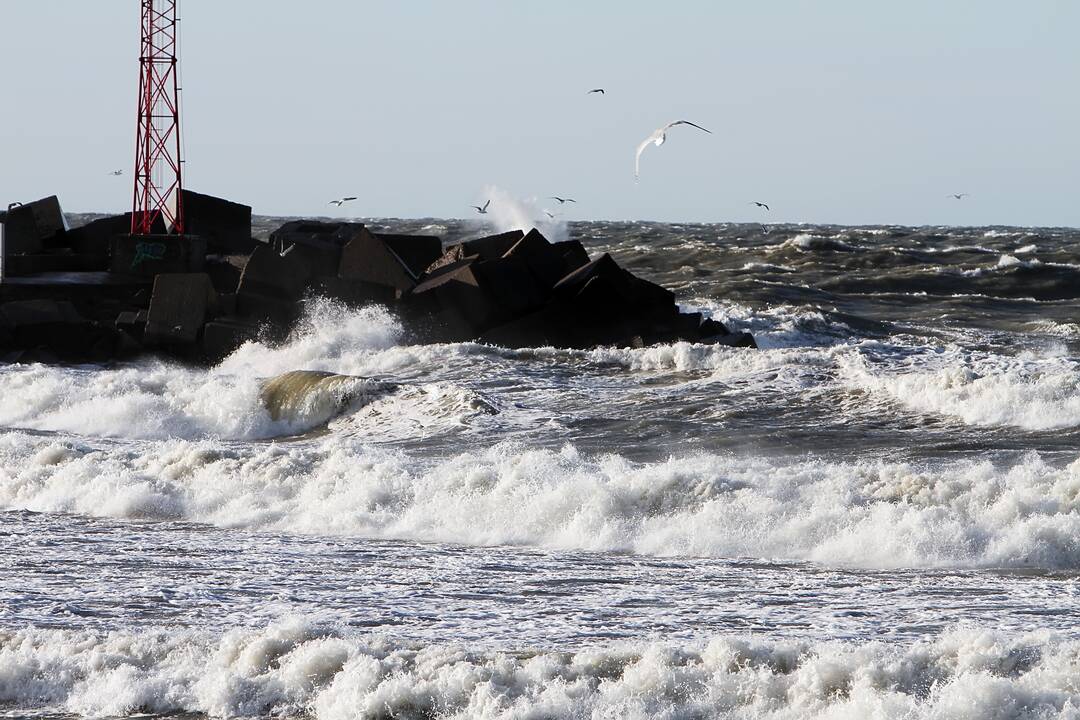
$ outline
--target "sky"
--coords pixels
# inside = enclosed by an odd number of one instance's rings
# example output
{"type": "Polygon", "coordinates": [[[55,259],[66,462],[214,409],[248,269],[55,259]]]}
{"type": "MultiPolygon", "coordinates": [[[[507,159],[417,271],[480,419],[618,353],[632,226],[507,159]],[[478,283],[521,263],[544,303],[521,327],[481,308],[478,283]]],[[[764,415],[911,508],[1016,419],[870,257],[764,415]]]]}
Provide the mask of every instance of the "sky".
{"type": "MultiPolygon", "coordinates": [[[[180,0],[185,187],[249,204],[259,214],[382,217],[466,217],[495,190],[519,197],[573,196],[579,203],[559,208],[570,219],[1080,226],[1080,3],[1073,0],[912,0],[890,3],[861,0],[544,1],[180,0]],[[634,148],[653,130],[676,118],[691,120],[713,133],[677,126],[665,145],[644,150],[639,183],[633,179],[634,148]],[[360,198],[338,210],[326,202],[345,194],[360,198]]],[[[132,0],[0,0],[0,67],[5,68],[0,107],[0,204],[56,194],[67,212],[105,212],[130,210],[138,63],[139,2],[132,0]]]]}

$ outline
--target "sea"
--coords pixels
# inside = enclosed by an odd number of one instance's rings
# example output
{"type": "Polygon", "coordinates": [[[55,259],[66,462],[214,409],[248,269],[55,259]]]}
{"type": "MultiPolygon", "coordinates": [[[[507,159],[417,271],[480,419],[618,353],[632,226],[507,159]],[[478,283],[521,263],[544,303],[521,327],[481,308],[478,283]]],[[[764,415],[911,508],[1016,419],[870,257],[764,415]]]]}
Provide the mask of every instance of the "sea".
{"type": "MultiPolygon", "coordinates": [[[[204,368],[151,359],[111,366],[0,365],[0,717],[516,718],[1080,718],[1080,230],[1061,228],[941,227],[573,222],[549,230],[675,291],[679,305],[754,334],[758,349],[680,343],[635,349],[508,349],[472,343],[419,344],[390,307],[349,308],[313,297],[286,340],[246,343],[217,366],[204,368]],[[293,370],[318,370],[397,383],[395,390],[273,419],[259,398],[264,380],[293,370]]],[[[491,231],[477,221],[373,219],[375,230],[440,235],[450,242],[491,231]]],[[[285,219],[258,217],[255,230],[264,235],[285,219]]]]}

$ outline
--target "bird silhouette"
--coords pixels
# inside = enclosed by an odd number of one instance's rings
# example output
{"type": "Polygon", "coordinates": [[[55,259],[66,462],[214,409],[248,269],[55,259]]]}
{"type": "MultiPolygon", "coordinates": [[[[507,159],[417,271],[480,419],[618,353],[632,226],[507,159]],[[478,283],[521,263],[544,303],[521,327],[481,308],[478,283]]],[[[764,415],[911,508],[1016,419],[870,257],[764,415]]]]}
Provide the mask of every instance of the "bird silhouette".
{"type": "Polygon", "coordinates": [[[590,90],[586,93],[589,94],[595,94],[593,93],[605,94],[605,90],[602,88],[596,88],[591,90],[590,90]]]}
{"type": "Polygon", "coordinates": [[[339,207],[346,202],[352,201],[358,199],[354,196],[349,197],[345,197],[329,201],[328,204],[332,204],[339,207]]]}
{"type": "Polygon", "coordinates": [[[487,209],[490,203],[490,199],[488,199],[483,206],[469,206],[474,208],[480,214],[487,214],[487,209]]]}
{"type": "Polygon", "coordinates": [[[759,208],[763,208],[769,212],[770,208],[768,204],[756,201],[751,201],[751,202],[747,204],[752,204],[758,206],[759,208]]]}

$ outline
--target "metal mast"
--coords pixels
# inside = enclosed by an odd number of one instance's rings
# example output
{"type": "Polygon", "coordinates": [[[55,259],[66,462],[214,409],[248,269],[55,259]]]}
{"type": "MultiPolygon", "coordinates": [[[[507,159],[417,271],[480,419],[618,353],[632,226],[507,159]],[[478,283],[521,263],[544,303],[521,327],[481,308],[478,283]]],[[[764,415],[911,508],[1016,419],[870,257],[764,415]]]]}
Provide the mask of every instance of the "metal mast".
{"type": "Polygon", "coordinates": [[[141,0],[141,41],[137,128],[131,234],[149,235],[158,216],[163,219],[166,230],[182,233],[184,228],[181,200],[181,149],[178,82],[177,77],[177,0],[141,0]]]}

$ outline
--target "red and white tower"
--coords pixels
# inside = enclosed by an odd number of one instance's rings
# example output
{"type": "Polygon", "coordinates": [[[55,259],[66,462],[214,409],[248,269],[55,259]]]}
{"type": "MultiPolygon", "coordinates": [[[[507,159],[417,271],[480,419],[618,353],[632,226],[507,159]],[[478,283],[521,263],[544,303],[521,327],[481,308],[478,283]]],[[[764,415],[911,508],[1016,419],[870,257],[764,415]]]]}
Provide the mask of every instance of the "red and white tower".
{"type": "Polygon", "coordinates": [[[141,0],[141,45],[133,208],[131,234],[136,235],[150,234],[157,218],[161,217],[167,230],[182,234],[184,227],[181,194],[181,141],[177,66],[178,36],[177,0],[141,0]]]}

